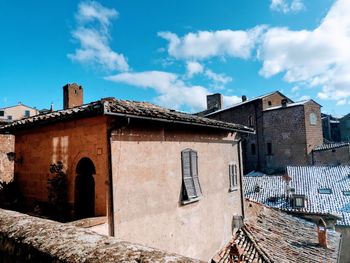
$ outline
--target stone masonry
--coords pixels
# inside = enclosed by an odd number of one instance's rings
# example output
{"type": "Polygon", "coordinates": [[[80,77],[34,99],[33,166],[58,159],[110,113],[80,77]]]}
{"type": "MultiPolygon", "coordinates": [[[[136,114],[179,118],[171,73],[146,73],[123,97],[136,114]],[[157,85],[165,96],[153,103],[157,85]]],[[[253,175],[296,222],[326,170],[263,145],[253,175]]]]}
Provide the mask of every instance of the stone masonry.
{"type": "Polygon", "coordinates": [[[15,140],[14,136],[10,135],[6,135],[0,134],[0,182],[3,182],[8,183],[13,180],[14,174],[14,161],[10,161],[7,154],[11,152],[14,152],[14,146],[15,140]]]}

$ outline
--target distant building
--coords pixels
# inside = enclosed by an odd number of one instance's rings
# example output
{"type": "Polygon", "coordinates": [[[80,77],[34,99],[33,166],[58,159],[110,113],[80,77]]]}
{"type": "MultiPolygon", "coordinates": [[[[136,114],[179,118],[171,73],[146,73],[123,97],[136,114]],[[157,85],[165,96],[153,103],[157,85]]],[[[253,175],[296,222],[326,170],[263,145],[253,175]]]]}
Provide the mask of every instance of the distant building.
{"type": "Polygon", "coordinates": [[[244,161],[244,171],[247,173],[253,170],[260,170],[270,173],[274,173],[284,171],[287,165],[307,165],[312,163],[311,154],[312,150],[315,146],[323,144],[320,105],[312,100],[307,100],[298,102],[294,102],[278,91],[277,91],[248,100],[243,95],[242,102],[226,108],[217,109],[223,104],[212,102],[213,98],[220,101],[220,96],[216,95],[213,97],[208,97],[208,110],[198,114],[206,117],[228,122],[237,123],[251,127],[255,129],[256,133],[245,136],[243,143],[244,161]],[[214,112],[209,109],[212,105],[217,105],[214,112]]]}
{"type": "Polygon", "coordinates": [[[283,176],[269,176],[258,173],[252,173],[244,177],[244,191],[246,197],[269,206],[280,209],[294,215],[316,222],[321,218],[324,220],[329,228],[333,228],[342,234],[342,249],[340,262],[350,262],[350,256],[348,249],[350,242],[350,166],[292,166],[287,168],[287,174],[283,176]]]}
{"type": "Polygon", "coordinates": [[[216,263],[237,262],[249,262],[270,263],[274,262],[283,263],[306,262],[325,263],[323,262],[335,263],[339,262],[339,248],[341,239],[340,234],[332,230],[324,229],[321,227],[306,221],[287,214],[281,211],[276,210],[259,203],[251,201],[246,201],[246,219],[244,225],[238,230],[231,241],[221,250],[217,254],[212,261],[216,263]]]}
{"type": "Polygon", "coordinates": [[[341,142],[340,126],[340,122],[339,118],[334,117],[334,116],[322,113],[321,116],[322,120],[322,124],[323,136],[326,141],[331,142],[341,142]]]}
{"type": "Polygon", "coordinates": [[[313,149],[312,154],[312,164],[315,165],[324,165],[328,166],[330,165],[334,166],[343,165],[350,165],[350,143],[346,142],[340,143],[342,142],[337,142],[339,143],[330,143],[317,146],[313,149]]]}
{"type": "Polygon", "coordinates": [[[74,219],[108,215],[111,234],[123,240],[139,243],[199,259],[209,260],[218,249],[232,237],[232,221],[234,217],[243,217],[244,213],[242,185],[241,138],[244,134],[253,133],[253,129],[237,124],[223,122],[170,110],[145,102],[128,101],[109,98],[81,105],[83,90],[79,85],[71,84],[64,87],[64,109],[16,121],[0,129],[15,135],[16,160],[15,167],[16,179],[27,209],[31,211],[37,206],[48,204],[48,191],[47,187],[50,165],[62,162],[68,178],[68,193],[69,209],[74,219]]]}
{"type": "Polygon", "coordinates": [[[0,108],[0,122],[10,122],[21,119],[26,118],[39,114],[39,111],[35,108],[27,106],[21,103],[17,105],[3,108],[0,108]]]}
{"type": "Polygon", "coordinates": [[[350,142],[350,113],[344,116],[345,117],[340,118],[340,127],[341,141],[344,142],[350,142]]]}

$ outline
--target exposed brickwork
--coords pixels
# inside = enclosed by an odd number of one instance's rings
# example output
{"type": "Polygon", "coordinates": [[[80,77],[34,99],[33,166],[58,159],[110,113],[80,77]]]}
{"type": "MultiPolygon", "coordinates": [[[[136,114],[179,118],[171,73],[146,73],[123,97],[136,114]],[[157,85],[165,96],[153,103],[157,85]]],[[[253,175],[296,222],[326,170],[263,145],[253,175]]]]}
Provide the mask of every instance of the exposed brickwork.
{"type": "Polygon", "coordinates": [[[350,163],[350,149],[349,145],[341,147],[332,149],[331,149],[319,151],[314,151],[312,152],[313,160],[313,164],[316,165],[349,165],[350,163]]]}
{"type": "Polygon", "coordinates": [[[83,88],[77,84],[75,83],[71,84],[68,84],[63,87],[64,97],[64,109],[66,109],[82,105],[83,103],[83,88]]]}
{"type": "Polygon", "coordinates": [[[11,135],[4,135],[0,134],[0,182],[5,182],[7,183],[13,180],[14,172],[14,161],[10,161],[7,155],[7,153],[16,151],[14,149],[15,138],[11,135]]]}
{"type": "Polygon", "coordinates": [[[308,161],[310,165],[311,163],[311,151],[317,146],[322,144],[323,142],[322,122],[321,118],[320,105],[317,104],[311,101],[308,102],[304,104],[305,120],[305,127],[307,146],[307,152],[309,160],[308,161]],[[316,124],[312,124],[312,122],[311,118],[312,118],[311,114],[312,114],[317,117],[316,118],[316,124]]]}

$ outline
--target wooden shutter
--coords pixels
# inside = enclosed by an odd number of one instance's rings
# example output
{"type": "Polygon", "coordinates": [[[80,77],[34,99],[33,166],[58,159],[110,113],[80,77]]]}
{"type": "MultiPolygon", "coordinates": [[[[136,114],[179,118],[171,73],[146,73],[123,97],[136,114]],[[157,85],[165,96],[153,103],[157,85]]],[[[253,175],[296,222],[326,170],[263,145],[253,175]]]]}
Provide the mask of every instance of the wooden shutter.
{"type": "Polygon", "coordinates": [[[191,161],[191,173],[193,181],[195,188],[196,196],[200,196],[202,193],[199,181],[198,174],[198,156],[196,151],[192,151],[191,149],[190,153],[191,161]]]}
{"type": "Polygon", "coordinates": [[[196,194],[195,187],[191,173],[192,173],[191,168],[191,154],[190,150],[185,150],[183,151],[182,152],[182,163],[183,177],[183,181],[186,192],[187,195],[189,199],[192,198],[196,197],[196,194]]]}

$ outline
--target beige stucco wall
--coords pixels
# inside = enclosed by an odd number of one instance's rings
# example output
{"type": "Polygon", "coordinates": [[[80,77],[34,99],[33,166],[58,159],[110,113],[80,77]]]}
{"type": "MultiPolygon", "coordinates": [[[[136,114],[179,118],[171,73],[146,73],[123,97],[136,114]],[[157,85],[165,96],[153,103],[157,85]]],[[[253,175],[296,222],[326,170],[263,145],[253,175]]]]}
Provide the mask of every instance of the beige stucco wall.
{"type": "Polygon", "coordinates": [[[242,215],[241,205],[240,188],[233,192],[229,192],[229,163],[234,162],[238,164],[238,148],[237,143],[224,142],[223,139],[235,139],[236,134],[231,136],[215,133],[208,134],[176,129],[176,132],[160,128],[149,128],[147,132],[132,129],[124,130],[121,134],[114,132],[112,144],[111,142],[112,156],[115,232],[116,237],[188,256],[199,259],[208,260],[229,240],[232,234],[232,215],[242,215]],[[198,152],[198,171],[203,197],[200,201],[182,206],[180,202],[182,180],[181,157],[181,151],[189,147],[198,152]]]}
{"type": "Polygon", "coordinates": [[[32,108],[21,104],[11,107],[0,109],[4,111],[4,116],[1,116],[0,119],[4,119],[7,120],[8,118],[8,116],[12,116],[12,120],[16,120],[21,119],[25,117],[25,112],[27,109],[30,113],[30,116],[33,116],[38,114],[39,113],[37,109],[32,108]]]}

